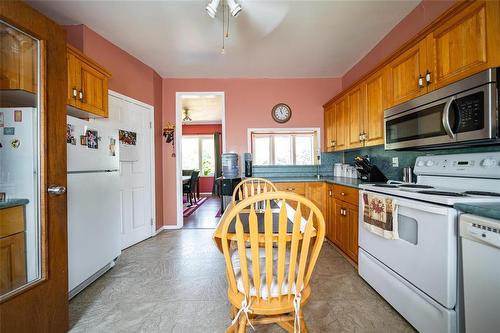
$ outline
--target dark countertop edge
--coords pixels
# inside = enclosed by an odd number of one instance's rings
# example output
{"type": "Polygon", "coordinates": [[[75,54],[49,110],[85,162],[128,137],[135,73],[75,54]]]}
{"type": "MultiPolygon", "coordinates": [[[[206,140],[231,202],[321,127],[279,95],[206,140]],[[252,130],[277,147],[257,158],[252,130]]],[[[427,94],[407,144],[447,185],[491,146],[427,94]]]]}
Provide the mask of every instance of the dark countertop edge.
{"type": "Polygon", "coordinates": [[[0,201],[0,209],[4,209],[14,207],[23,205],[27,205],[29,202],[29,200],[27,199],[9,199],[5,201],[0,201]]]}
{"type": "Polygon", "coordinates": [[[370,182],[365,182],[358,179],[351,178],[335,177],[323,177],[319,179],[315,177],[263,177],[275,183],[294,182],[322,182],[350,187],[355,188],[359,188],[359,185],[364,184],[370,182]]]}
{"type": "Polygon", "coordinates": [[[500,220],[500,202],[484,202],[480,203],[458,203],[454,205],[454,208],[463,212],[469,214],[480,216],[493,219],[500,220]]]}

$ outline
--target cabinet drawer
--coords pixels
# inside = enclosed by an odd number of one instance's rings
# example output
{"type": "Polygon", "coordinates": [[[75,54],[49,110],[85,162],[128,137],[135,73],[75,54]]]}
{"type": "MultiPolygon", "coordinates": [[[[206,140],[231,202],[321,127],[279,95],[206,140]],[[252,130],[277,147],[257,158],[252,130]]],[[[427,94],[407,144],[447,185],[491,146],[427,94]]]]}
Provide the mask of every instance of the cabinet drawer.
{"type": "Polygon", "coordinates": [[[352,204],[358,206],[358,190],[355,188],[348,187],[339,185],[334,185],[333,189],[333,193],[335,198],[352,204]]]}
{"type": "Polygon", "coordinates": [[[0,210],[0,238],[6,237],[24,231],[24,210],[23,206],[17,206],[0,210]]]}
{"type": "Polygon", "coordinates": [[[293,192],[301,195],[305,195],[305,183],[293,182],[289,182],[285,183],[274,183],[278,190],[279,191],[284,191],[293,192]]]}

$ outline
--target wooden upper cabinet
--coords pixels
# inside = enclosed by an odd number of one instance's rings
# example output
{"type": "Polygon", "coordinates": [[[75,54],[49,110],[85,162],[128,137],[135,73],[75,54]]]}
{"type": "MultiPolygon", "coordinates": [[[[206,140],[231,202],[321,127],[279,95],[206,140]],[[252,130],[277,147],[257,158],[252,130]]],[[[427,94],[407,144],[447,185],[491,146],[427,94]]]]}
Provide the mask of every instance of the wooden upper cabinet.
{"type": "Polygon", "coordinates": [[[33,93],[37,93],[37,50],[36,41],[28,36],[12,28],[6,26],[1,28],[0,33],[0,89],[5,90],[22,90],[33,93]]]}
{"type": "Polygon", "coordinates": [[[326,152],[331,152],[335,150],[335,104],[331,104],[326,106],[324,112],[324,128],[325,138],[324,147],[326,152]]]}
{"type": "Polygon", "coordinates": [[[347,96],[343,96],[335,105],[335,151],[342,150],[347,148],[347,134],[348,130],[347,117],[347,96]]]}
{"type": "Polygon", "coordinates": [[[425,76],[427,69],[427,49],[425,40],[418,43],[403,53],[391,62],[388,66],[388,74],[390,93],[390,105],[396,105],[421,95],[427,92],[427,88],[425,84],[425,76]]]}
{"type": "Polygon", "coordinates": [[[357,148],[363,146],[363,139],[362,135],[363,131],[363,115],[365,112],[363,95],[364,95],[362,91],[364,87],[362,85],[358,85],[352,90],[347,94],[347,113],[346,111],[348,129],[347,132],[347,146],[350,148],[357,148]]]}
{"type": "Polygon", "coordinates": [[[365,108],[363,114],[364,118],[363,137],[365,146],[370,146],[382,144],[384,143],[384,110],[387,106],[387,101],[388,95],[387,86],[386,71],[382,70],[377,72],[362,83],[362,90],[365,95],[364,99],[365,103],[365,108]]]}
{"type": "Polygon", "coordinates": [[[456,15],[445,21],[434,29],[427,39],[429,51],[428,56],[433,65],[431,71],[429,89],[435,89],[471,75],[488,68],[500,66],[500,1],[476,1],[456,15]]]}
{"type": "Polygon", "coordinates": [[[108,80],[111,75],[107,70],[103,68],[74,48],[68,45],[68,54],[67,58],[68,66],[68,105],[69,105],[79,110],[69,109],[69,114],[81,117],[87,117],[93,115],[100,117],[108,117],[108,80]],[[78,110],[84,111],[83,113],[78,110]]]}

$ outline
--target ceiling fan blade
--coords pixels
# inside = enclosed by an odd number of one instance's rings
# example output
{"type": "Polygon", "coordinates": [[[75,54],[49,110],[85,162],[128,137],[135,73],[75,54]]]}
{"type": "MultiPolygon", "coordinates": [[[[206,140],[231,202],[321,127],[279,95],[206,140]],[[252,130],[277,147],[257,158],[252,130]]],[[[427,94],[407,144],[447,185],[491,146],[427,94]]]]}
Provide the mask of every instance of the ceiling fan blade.
{"type": "Polygon", "coordinates": [[[287,15],[289,8],[289,1],[261,1],[251,0],[245,1],[241,0],[240,3],[243,9],[241,13],[235,21],[237,28],[241,28],[247,30],[248,33],[253,32],[261,37],[265,37],[278,27],[287,15]]]}

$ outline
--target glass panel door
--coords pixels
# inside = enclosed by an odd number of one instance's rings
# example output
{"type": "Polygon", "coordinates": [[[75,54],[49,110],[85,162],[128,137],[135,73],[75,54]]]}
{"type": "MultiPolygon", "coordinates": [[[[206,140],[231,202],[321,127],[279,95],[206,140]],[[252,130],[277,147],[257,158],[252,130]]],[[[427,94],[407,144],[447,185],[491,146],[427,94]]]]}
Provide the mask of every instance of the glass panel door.
{"type": "Polygon", "coordinates": [[[41,247],[40,180],[40,149],[39,145],[40,137],[39,87],[40,73],[39,66],[40,60],[39,41],[4,22],[0,20],[0,300],[19,288],[38,280],[42,277],[41,247]]]}

